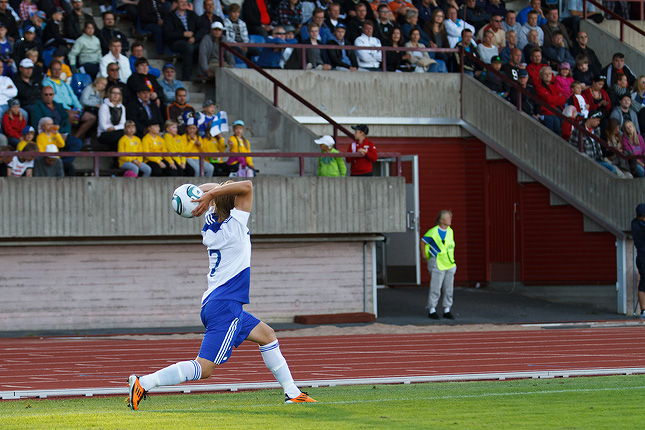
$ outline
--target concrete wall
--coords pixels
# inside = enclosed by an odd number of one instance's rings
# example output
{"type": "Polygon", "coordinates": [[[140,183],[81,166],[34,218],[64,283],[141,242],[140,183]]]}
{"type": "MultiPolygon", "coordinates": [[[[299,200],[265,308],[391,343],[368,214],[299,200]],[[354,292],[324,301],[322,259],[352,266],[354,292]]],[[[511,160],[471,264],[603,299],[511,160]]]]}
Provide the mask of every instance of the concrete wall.
{"type": "MultiPolygon", "coordinates": [[[[625,26],[625,44],[619,41],[618,21],[606,21],[600,26],[593,22],[585,20],[581,20],[580,28],[588,33],[589,37],[589,45],[593,48],[604,67],[611,62],[613,54],[617,52],[621,52],[625,54],[625,62],[631,69],[637,77],[645,72],[645,55],[643,55],[645,48],[645,37],[644,37],[625,26]]],[[[638,26],[638,21],[633,22],[638,26]]]]}
{"type": "MultiPolygon", "coordinates": [[[[3,256],[0,282],[0,332],[21,331],[76,330],[80,333],[93,329],[115,329],[201,327],[199,314],[202,294],[205,290],[209,259],[198,237],[185,243],[128,243],[112,244],[99,242],[85,246],[20,246],[0,247],[3,256]]],[[[313,240],[289,242],[265,242],[253,237],[250,304],[244,308],[267,322],[293,322],[294,315],[373,311],[374,269],[371,244],[365,247],[363,241],[327,241],[313,240]],[[367,264],[363,266],[363,250],[367,264]]]]}
{"type": "MultiPolygon", "coordinates": [[[[272,75],[328,115],[334,117],[370,117],[449,118],[456,119],[460,117],[459,104],[460,79],[458,74],[377,73],[371,72],[346,72],[279,70],[266,70],[272,75]]],[[[381,136],[424,136],[463,136],[463,131],[457,126],[438,125],[425,127],[402,125],[389,125],[381,127],[370,126],[372,135],[381,136]]],[[[222,75],[234,74],[268,101],[273,102],[273,84],[257,72],[249,69],[235,69],[222,71],[222,75]]],[[[280,89],[279,94],[279,108],[291,116],[310,116],[314,113],[280,89]]],[[[229,97],[222,98],[222,91],[232,92],[231,82],[228,76],[221,79],[218,74],[218,99],[227,104],[236,102],[229,97]]],[[[311,126],[316,134],[332,134],[332,126],[311,126]]],[[[261,106],[245,106],[244,109],[251,110],[265,109],[261,106]]],[[[343,125],[352,125],[355,121],[346,121],[343,125]]],[[[239,100],[243,102],[242,97],[235,95],[239,100]]]]}
{"type": "Polygon", "coordinates": [[[622,180],[592,160],[578,152],[572,145],[551,133],[543,126],[523,113],[519,113],[513,105],[504,102],[480,83],[466,75],[464,80],[463,103],[463,119],[476,135],[484,140],[532,176],[540,180],[568,203],[575,202],[586,211],[585,215],[604,221],[603,227],[611,226],[622,231],[629,231],[634,208],[642,200],[645,193],[645,182],[638,180],[622,180]]]}
{"type": "MultiPolygon", "coordinates": [[[[40,240],[50,238],[62,238],[155,236],[170,237],[193,235],[200,231],[202,220],[181,218],[171,210],[170,199],[174,188],[188,180],[184,178],[152,178],[138,179],[79,177],[58,179],[44,178],[0,178],[0,239],[19,239],[40,240]]],[[[405,178],[389,177],[359,178],[319,178],[313,177],[297,178],[259,177],[254,179],[254,206],[249,227],[254,235],[341,234],[400,232],[405,231],[405,178]]]]}

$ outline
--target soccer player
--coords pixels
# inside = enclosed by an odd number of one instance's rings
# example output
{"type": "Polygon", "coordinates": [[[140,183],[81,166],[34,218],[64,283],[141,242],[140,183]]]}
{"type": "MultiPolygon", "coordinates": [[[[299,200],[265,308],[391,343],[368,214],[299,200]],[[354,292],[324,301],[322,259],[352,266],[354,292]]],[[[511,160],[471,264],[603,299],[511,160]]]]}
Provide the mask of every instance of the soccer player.
{"type": "Polygon", "coordinates": [[[201,318],[206,330],[198,356],[195,360],[179,362],[151,374],[139,377],[135,375],[129,376],[129,404],[132,410],[137,410],[140,402],[152,388],[164,385],[175,385],[183,382],[208,378],[215,370],[217,365],[224,363],[230,358],[233,346],[237,347],[246,339],[258,344],[265,363],[284,390],[286,403],[316,402],[295,385],[286,361],[281,352],[273,329],[242,309],[243,305],[249,302],[251,241],[247,225],[253,201],[253,187],[251,181],[229,182],[221,184],[206,183],[200,186],[204,194],[196,201],[200,203],[193,212],[194,217],[206,213],[205,222],[202,232],[203,242],[208,249],[210,271],[207,277],[208,287],[202,297],[201,318]]]}

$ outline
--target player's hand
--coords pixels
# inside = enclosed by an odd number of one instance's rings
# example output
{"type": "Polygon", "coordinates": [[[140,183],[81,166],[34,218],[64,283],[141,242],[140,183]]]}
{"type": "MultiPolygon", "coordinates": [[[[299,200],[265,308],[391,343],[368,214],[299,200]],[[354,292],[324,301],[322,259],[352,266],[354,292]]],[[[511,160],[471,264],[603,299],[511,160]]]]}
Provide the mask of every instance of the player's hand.
{"type": "Polygon", "coordinates": [[[199,217],[209,209],[212,198],[210,193],[206,192],[198,199],[192,201],[194,202],[198,202],[198,206],[192,211],[192,216],[199,217]]]}

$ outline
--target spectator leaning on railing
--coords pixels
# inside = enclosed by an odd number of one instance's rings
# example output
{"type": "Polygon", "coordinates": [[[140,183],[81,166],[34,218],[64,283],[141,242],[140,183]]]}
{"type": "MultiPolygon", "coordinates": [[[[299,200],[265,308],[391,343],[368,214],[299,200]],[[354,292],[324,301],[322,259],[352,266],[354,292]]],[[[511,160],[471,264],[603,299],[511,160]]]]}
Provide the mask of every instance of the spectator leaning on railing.
{"type": "MultiPolygon", "coordinates": [[[[539,73],[540,81],[535,86],[536,94],[541,101],[555,110],[560,111],[564,108],[566,101],[565,97],[559,92],[556,86],[553,82],[553,73],[551,68],[547,66],[541,69],[539,73]]],[[[542,107],[541,112],[541,123],[558,135],[560,135],[561,129],[561,120],[553,111],[553,110],[542,107]]]]}
{"type": "Polygon", "coordinates": [[[350,163],[350,168],[351,176],[373,176],[373,164],[378,160],[378,153],[376,148],[372,142],[367,139],[369,131],[368,125],[360,124],[359,125],[353,126],[355,141],[350,144],[348,152],[353,153],[357,153],[363,156],[358,158],[350,157],[347,158],[347,162],[350,163]]]}

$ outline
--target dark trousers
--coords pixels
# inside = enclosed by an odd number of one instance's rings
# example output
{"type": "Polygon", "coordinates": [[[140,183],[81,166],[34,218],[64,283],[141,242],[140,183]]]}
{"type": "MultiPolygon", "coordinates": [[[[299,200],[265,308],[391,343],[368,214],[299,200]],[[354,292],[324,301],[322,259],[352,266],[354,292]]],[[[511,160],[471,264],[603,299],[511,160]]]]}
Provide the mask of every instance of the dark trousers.
{"type": "Polygon", "coordinates": [[[182,74],[180,79],[183,81],[186,81],[191,79],[193,64],[193,60],[195,49],[193,44],[188,43],[188,41],[183,40],[179,41],[172,42],[169,46],[171,50],[180,53],[182,57],[182,74]]]}
{"type": "Polygon", "coordinates": [[[104,131],[98,138],[99,144],[109,146],[111,151],[116,151],[118,147],[118,142],[120,138],[124,135],[124,130],[114,130],[110,131],[104,131]]]}
{"type": "Polygon", "coordinates": [[[149,161],[145,163],[151,168],[151,176],[157,176],[155,177],[163,176],[163,170],[158,163],[149,161]]]}
{"type": "Polygon", "coordinates": [[[637,269],[639,273],[640,277],[640,281],[638,287],[638,291],[642,291],[645,292],[645,255],[641,256],[637,254],[636,263],[637,269]]]}

